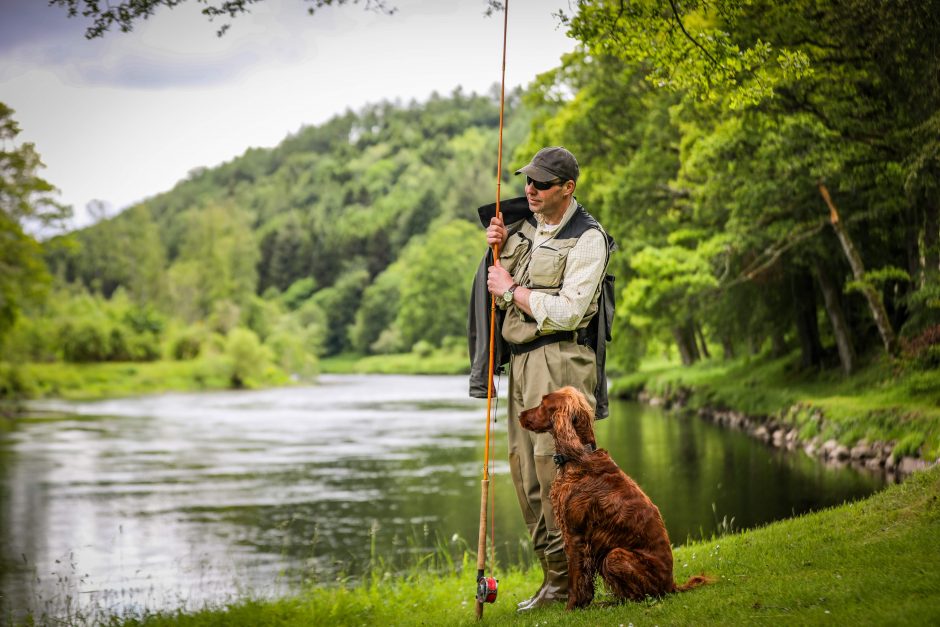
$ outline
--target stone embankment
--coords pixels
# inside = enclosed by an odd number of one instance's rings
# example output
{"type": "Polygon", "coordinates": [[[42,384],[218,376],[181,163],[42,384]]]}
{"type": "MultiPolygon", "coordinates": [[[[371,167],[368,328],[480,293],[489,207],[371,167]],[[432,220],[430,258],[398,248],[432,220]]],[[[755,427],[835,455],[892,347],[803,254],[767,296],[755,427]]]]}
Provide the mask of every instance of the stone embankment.
{"type": "MultiPolygon", "coordinates": [[[[851,447],[834,439],[824,440],[817,435],[807,440],[801,439],[799,428],[775,417],[749,416],[739,411],[708,408],[698,408],[695,413],[702,418],[723,427],[741,431],[773,447],[793,451],[800,449],[807,455],[829,465],[842,466],[847,465],[874,472],[883,472],[889,482],[899,481],[914,472],[931,465],[919,457],[894,455],[895,442],[887,442],[859,440],[851,447]]],[[[652,396],[644,390],[638,393],[637,400],[652,406],[660,406],[668,410],[684,410],[692,393],[691,389],[679,388],[666,397],[652,396]]],[[[817,408],[811,418],[820,425],[825,418],[817,408]]],[[[783,415],[790,415],[804,408],[795,406],[783,415]]]]}

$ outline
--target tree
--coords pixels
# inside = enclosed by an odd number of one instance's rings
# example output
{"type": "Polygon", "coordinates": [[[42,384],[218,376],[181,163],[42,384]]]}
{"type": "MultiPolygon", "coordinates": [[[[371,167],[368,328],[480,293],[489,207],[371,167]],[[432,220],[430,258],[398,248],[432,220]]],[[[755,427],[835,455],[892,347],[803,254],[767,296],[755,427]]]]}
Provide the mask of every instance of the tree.
{"type": "Polygon", "coordinates": [[[623,2],[598,0],[577,2],[575,15],[562,17],[583,46],[537,88],[556,109],[536,121],[535,143],[563,143],[585,155],[579,191],[628,253],[612,263],[629,291],[615,337],[627,318],[644,325],[646,335],[661,337],[662,327],[693,313],[696,323],[673,328],[675,337],[691,360],[692,338],[702,330],[720,338],[728,354],[734,354],[733,337],[747,339],[752,350],[769,338],[777,354],[799,344],[804,365],[817,366],[826,358],[825,341],[834,341],[845,371],[853,369],[856,346],[874,347],[877,339],[860,297],[842,292],[860,287],[846,280],[851,270],[828,231],[816,182],[824,178],[839,196],[845,226],[870,271],[865,278],[884,298],[885,314],[897,328],[912,316],[929,325],[929,310],[936,299],[940,206],[936,174],[940,160],[936,131],[940,126],[940,22],[937,2],[911,3],[704,0],[623,2]],[[696,277],[677,260],[680,253],[699,260],[703,289],[666,290],[696,277]],[[831,337],[816,325],[820,309],[830,319],[831,337]],[[669,234],[684,232],[694,235],[677,249],[669,234]]]}
{"type": "MultiPolygon", "coordinates": [[[[147,19],[163,8],[168,9],[180,5],[187,0],[123,0],[113,3],[107,2],[102,6],[101,0],[50,0],[50,4],[66,8],[68,17],[81,16],[92,19],[92,25],[87,28],[85,35],[88,40],[101,37],[110,30],[112,26],[117,26],[121,32],[131,32],[136,23],[147,19]]],[[[250,12],[251,6],[265,0],[199,0],[206,5],[200,12],[211,21],[227,18],[231,19],[250,12]]],[[[347,4],[350,0],[304,0],[308,5],[307,12],[312,15],[316,10],[327,6],[347,4]]],[[[385,0],[363,0],[366,9],[384,12],[390,14],[396,10],[387,6],[385,0]]],[[[223,23],[216,32],[221,37],[228,29],[231,23],[223,23]]],[[[353,4],[358,4],[361,0],[351,0],[353,4]]]]}
{"type": "Polygon", "coordinates": [[[71,210],[54,199],[55,187],[36,174],[44,166],[32,143],[14,144],[21,129],[13,118],[14,111],[0,101],[0,341],[14,323],[23,306],[41,301],[50,279],[42,255],[42,246],[27,230],[31,228],[41,228],[60,222],[70,215],[71,210]]]}
{"type": "Polygon", "coordinates": [[[472,280],[481,254],[480,244],[482,235],[478,228],[463,220],[456,220],[440,224],[435,224],[427,234],[412,241],[402,255],[401,262],[404,267],[400,289],[399,306],[395,324],[406,348],[422,340],[439,347],[446,336],[464,336],[466,332],[466,316],[472,280]]]}
{"type": "Polygon", "coordinates": [[[243,306],[256,291],[258,248],[248,215],[233,207],[218,205],[211,206],[192,210],[183,215],[186,227],[178,258],[168,270],[171,298],[175,311],[191,322],[204,318],[222,302],[243,306]]]}

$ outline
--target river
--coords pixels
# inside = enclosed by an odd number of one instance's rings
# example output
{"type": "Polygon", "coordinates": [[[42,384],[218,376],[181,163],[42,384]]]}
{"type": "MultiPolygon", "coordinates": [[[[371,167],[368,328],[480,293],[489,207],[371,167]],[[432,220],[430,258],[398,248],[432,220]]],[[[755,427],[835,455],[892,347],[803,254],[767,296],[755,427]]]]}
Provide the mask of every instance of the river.
{"type": "MultiPolygon", "coordinates": [[[[314,386],[271,390],[169,394],[95,402],[49,401],[33,404],[31,415],[0,436],[0,618],[37,614],[103,613],[215,606],[244,596],[265,597],[288,594],[303,586],[359,576],[373,566],[396,571],[429,558],[456,558],[476,545],[486,402],[467,398],[467,377],[352,375],[329,375],[314,386]]],[[[658,504],[674,544],[750,527],[868,495],[884,484],[879,476],[826,467],[800,453],[785,453],[693,417],[681,417],[633,403],[612,401],[610,418],[596,423],[597,440],[658,504]]],[[[504,565],[531,560],[506,463],[505,402],[499,402],[491,456],[498,557],[504,565]]]]}

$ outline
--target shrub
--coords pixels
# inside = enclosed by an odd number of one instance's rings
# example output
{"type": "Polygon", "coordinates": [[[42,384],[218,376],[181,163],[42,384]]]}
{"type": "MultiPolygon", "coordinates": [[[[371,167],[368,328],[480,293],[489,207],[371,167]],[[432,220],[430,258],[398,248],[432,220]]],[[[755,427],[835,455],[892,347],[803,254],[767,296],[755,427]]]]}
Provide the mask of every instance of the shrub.
{"type": "Polygon", "coordinates": [[[16,401],[35,396],[37,391],[35,384],[19,367],[13,364],[5,363],[0,363],[0,400],[7,401],[16,401]]]}
{"type": "Polygon", "coordinates": [[[225,348],[225,356],[231,367],[230,382],[233,388],[252,387],[270,365],[272,358],[271,349],[262,345],[257,335],[249,329],[239,327],[232,330],[227,338],[225,348]]]}
{"type": "Polygon", "coordinates": [[[398,353],[403,351],[403,340],[399,329],[394,325],[381,332],[377,340],[370,345],[370,352],[377,354],[389,354],[398,353]]]}
{"type": "Polygon", "coordinates": [[[289,286],[282,296],[282,301],[289,310],[297,310],[316,290],[316,280],[312,277],[307,277],[296,281],[289,286]]]}
{"type": "Polygon", "coordinates": [[[425,340],[420,340],[414,344],[411,352],[421,357],[429,357],[433,354],[435,347],[429,341],[425,340]]]}
{"type": "Polygon", "coordinates": [[[67,321],[61,328],[59,334],[64,359],[69,362],[82,363],[101,361],[106,361],[111,354],[110,333],[96,321],[90,320],[79,320],[77,321],[67,321]]]}
{"type": "Polygon", "coordinates": [[[179,361],[186,360],[192,360],[199,356],[202,346],[202,334],[196,330],[188,328],[180,332],[172,341],[170,347],[170,351],[172,358],[179,361]]]}

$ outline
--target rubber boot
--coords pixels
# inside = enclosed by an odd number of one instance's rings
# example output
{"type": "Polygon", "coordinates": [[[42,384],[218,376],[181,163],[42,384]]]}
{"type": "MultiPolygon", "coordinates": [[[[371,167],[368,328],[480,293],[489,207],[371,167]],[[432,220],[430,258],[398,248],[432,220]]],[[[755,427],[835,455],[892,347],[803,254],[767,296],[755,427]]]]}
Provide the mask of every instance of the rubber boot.
{"type": "Polygon", "coordinates": [[[546,556],[546,582],[531,601],[526,605],[519,607],[517,611],[522,612],[544,607],[557,602],[567,602],[569,586],[567,560],[564,554],[546,556]]]}
{"type": "Polygon", "coordinates": [[[518,603],[516,607],[522,608],[535,600],[546,586],[548,579],[548,567],[544,552],[545,551],[535,551],[537,557],[543,572],[543,579],[541,584],[537,591],[530,597],[518,603]]]}

